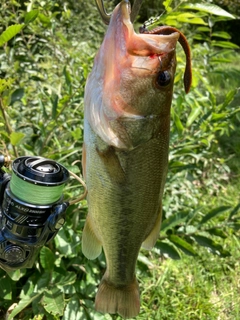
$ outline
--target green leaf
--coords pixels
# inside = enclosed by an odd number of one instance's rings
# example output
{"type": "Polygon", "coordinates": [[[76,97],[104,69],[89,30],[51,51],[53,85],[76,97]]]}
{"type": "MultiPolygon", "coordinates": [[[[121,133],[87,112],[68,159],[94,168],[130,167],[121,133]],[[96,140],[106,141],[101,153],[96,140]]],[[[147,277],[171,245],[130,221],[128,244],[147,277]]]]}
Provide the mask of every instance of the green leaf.
{"type": "Polygon", "coordinates": [[[83,309],[82,309],[79,298],[77,296],[73,296],[68,303],[64,312],[63,319],[61,320],[79,319],[84,319],[83,309]]]}
{"type": "Polygon", "coordinates": [[[219,113],[223,110],[231,103],[238,92],[238,89],[236,88],[232,90],[231,90],[227,93],[224,101],[223,104],[221,104],[217,106],[218,113],[219,113]]]}
{"type": "Polygon", "coordinates": [[[11,100],[10,105],[11,105],[15,102],[21,100],[24,95],[24,90],[23,88],[19,88],[15,90],[11,95],[11,100]]]}
{"type": "Polygon", "coordinates": [[[72,82],[71,76],[69,71],[67,70],[66,66],[64,66],[63,73],[65,77],[65,79],[67,86],[70,86],[72,82]]]}
{"type": "Polygon", "coordinates": [[[237,214],[240,209],[240,203],[232,209],[229,215],[228,220],[230,220],[237,214]]]}
{"type": "Polygon", "coordinates": [[[200,32],[206,32],[210,33],[211,31],[212,30],[208,27],[204,27],[200,26],[202,27],[198,27],[196,30],[200,32]]]}
{"type": "Polygon", "coordinates": [[[44,295],[42,300],[42,304],[47,312],[55,316],[61,316],[63,315],[64,307],[64,296],[62,292],[56,287],[51,288],[53,289],[47,290],[44,293],[44,295]]]}
{"type": "Polygon", "coordinates": [[[12,132],[10,135],[10,141],[13,146],[14,146],[18,145],[25,136],[26,135],[20,132],[12,132]]]}
{"type": "Polygon", "coordinates": [[[82,139],[83,135],[83,130],[79,127],[78,127],[73,131],[71,131],[71,134],[75,141],[79,141],[78,140],[82,139]]]}
{"type": "Polygon", "coordinates": [[[174,227],[178,225],[186,220],[188,216],[188,212],[184,211],[182,211],[170,216],[170,217],[166,219],[162,222],[161,231],[167,232],[166,231],[169,229],[174,227]]]}
{"type": "Polygon", "coordinates": [[[190,125],[197,119],[200,114],[202,110],[202,106],[198,104],[198,103],[196,100],[194,105],[191,105],[192,109],[187,119],[186,127],[192,126],[190,125]]]}
{"type": "Polygon", "coordinates": [[[77,277],[76,273],[72,272],[67,272],[66,275],[61,275],[61,276],[57,282],[57,286],[60,287],[66,286],[67,285],[74,284],[76,280],[76,275],[77,277]]]}
{"type": "Polygon", "coordinates": [[[182,22],[192,24],[204,25],[208,25],[207,24],[202,18],[196,17],[193,18],[189,17],[180,17],[176,19],[180,22],[182,22]]]}
{"type": "MultiPolygon", "coordinates": [[[[31,278],[28,278],[28,280],[24,285],[22,288],[21,292],[20,293],[19,298],[22,299],[28,296],[34,292],[34,289],[35,286],[31,278]]],[[[36,290],[35,290],[36,293],[38,291],[36,290]]]]}
{"type": "Polygon", "coordinates": [[[163,3],[164,6],[166,11],[169,12],[171,12],[172,11],[171,4],[173,0],[165,0],[163,3]]]}
{"type": "Polygon", "coordinates": [[[227,118],[228,114],[229,113],[225,112],[223,113],[212,113],[212,121],[216,121],[219,122],[217,121],[222,120],[226,118],[227,118]]]}
{"type": "Polygon", "coordinates": [[[216,37],[227,39],[231,39],[231,35],[228,33],[224,31],[220,31],[216,32],[213,32],[212,34],[212,38],[213,36],[216,37]]]}
{"type": "Polygon", "coordinates": [[[188,225],[184,227],[184,233],[187,234],[192,234],[196,232],[198,230],[197,227],[196,227],[193,225],[188,225]]]}
{"type": "Polygon", "coordinates": [[[37,9],[26,13],[24,19],[24,23],[27,24],[31,23],[32,22],[38,17],[39,12],[37,9]]]}
{"type": "Polygon", "coordinates": [[[144,255],[140,252],[138,256],[138,261],[139,261],[148,267],[153,268],[151,267],[155,267],[154,266],[150,260],[144,255]]]}
{"type": "Polygon", "coordinates": [[[24,277],[26,273],[26,269],[17,269],[19,270],[12,271],[8,271],[7,273],[10,278],[14,281],[18,281],[19,280],[23,277],[24,277]]]}
{"type": "Polygon", "coordinates": [[[212,57],[211,60],[211,62],[216,63],[231,63],[232,61],[232,59],[228,58],[230,59],[226,58],[216,57],[212,57]]]}
{"type": "Polygon", "coordinates": [[[45,15],[41,13],[39,13],[38,16],[39,19],[44,26],[46,26],[46,27],[51,25],[51,21],[50,18],[45,15]]]}
{"type": "Polygon", "coordinates": [[[196,256],[197,254],[197,253],[190,244],[181,238],[175,235],[170,235],[169,238],[169,240],[186,254],[192,256],[196,256]]]}
{"type": "Polygon", "coordinates": [[[183,9],[187,9],[196,10],[209,13],[215,15],[223,17],[226,17],[231,19],[235,19],[235,17],[231,14],[225,10],[216,5],[204,2],[205,3],[184,3],[180,5],[180,8],[183,9]]]}
{"type": "Polygon", "coordinates": [[[52,272],[49,272],[45,271],[38,280],[36,285],[35,286],[34,290],[37,291],[43,290],[47,288],[48,288],[49,285],[51,280],[52,274],[52,272]]]}
{"type": "Polygon", "coordinates": [[[184,126],[183,126],[181,121],[178,115],[176,115],[178,114],[174,112],[173,107],[172,110],[173,120],[178,132],[179,132],[180,135],[183,131],[184,129],[184,126]]]}
{"type": "Polygon", "coordinates": [[[33,293],[29,295],[24,297],[24,298],[20,300],[16,307],[15,306],[13,310],[10,314],[7,319],[8,320],[13,320],[16,315],[18,314],[34,301],[36,299],[40,296],[42,295],[42,291],[38,291],[40,292],[33,292],[33,293]]]}
{"type": "Polygon", "coordinates": [[[161,254],[175,260],[177,260],[181,259],[181,258],[177,250],[171,245],[165,242],[161,241],[157,241],[157,242],[153,250],[159,254],[161,254]]]}
{"type": "Polygon", "coordinates": [[[0,79],[0,93],[1,93],[10,88],[14,81],[14,79],[10,78],[6,79],[0,79]]]}
{"type": "Polygon", "coordinates": [[[10,300],[12,299],[12,288],[10,279],[5,275],[2,277],[0,277],[0,295],[1,299],[10,300]]]}
{"type": "Polygon", "coordinates": [[[55,119],[56,119],[57,114],[58,100],[59,98],[57,94],[54,94],[51,99],[52,103],[52,118],[55,119]]]}
{"type": "Polygon", "coordinates": [[[238,109],[232,110],[233,111],[229,112],[228,119],[234,115],[234,114],[238,114],[240,112],[240,108],[236,108],[238,109]]]}
{"type": "Polygon", "coordinates": [[[19,270],[12,271],[8,271],[7,273],[10,278],[14,281],[18,281],[20,279],[25,276],[26,270],[27,269],[17,269],[19,270]]]}
{"type": "Polygon", "coordinates": [[[40,252],[40,261],[43,268],[48,271],[52,271],[54,267],[55,260],[55,256],[51,250],[47,247],[43,247],[40,252]]]}
{"type": "Polygon", "coordinates": [[[67,257],[72,257],[78,255],[78,254],[80,250],[80,239],[78,235],[74,234],[74,232],[70,230],[67,230],[63,228],[61,229],[60,229],[57,235],[54,239],[59,252],[63,255],[67,257]]]}
{"type": "Polygon", "coordinates": [[[234,223],[234,224],[230,226],[233,230],[234,228],[234,231],[239,231],[240,229],[240,224],[238,223],[234,223]]]}
{"type": "Polygon", "coordinates": [[[45,104],[41,101],[43,100],[39,99],[39,106],[41,107],[42,111],[42,113],[45,119],[49,118],[48,117],[48,113],[47,115],[45,104]]]}
{"type": "Polygon", "coordinates": [[[0,46],[4,45],[6,43],[13,38],[16,34],[20,32],[24,26],[24,24],[16,24],[8,27],[0,36],[0,46]]]}
{"type": "Polygon", "coordinates": [[[219,207],[218,207],[212,210],[203,217],[200,223],[200,225],[204,224],[205,223],[211,219],[224,212],[230,209],[232,207],[228,206],[221,206],[219,207]]]}
{"type": "Polygon", "coordinates": [[[198,235],[193,235],[191,236],[199,245],[209,249],[210,251],[211,252],[220,256],[225,257],[230,256],[230,254],[228,251],[223,249],[223,248],[220,244],[216,243],[211,239],[204,236],[198,235]]]}
{"type": "Polygon", "coordinates": [[[226,233],[221,229],[217,228],[210,228],[212,229],[208,229],[208,233],[211,235],[217,236],[221,238],[226,239],[227,237],[226,233]]]}
{"type": "Polygon", "coordinates": [[[72,256],[72,252],[71,243],[70,243],[65,230],[63,228],[61,229],[60,229],[58,233],[54,239],[54,240],[59,251],[62,255],[67,256],[72,256]]]}
{"type": "Polygon", "coordinates": [[[208,41],[209,40],[209,36],[204,34],[196,34],[193,36],[193,40],[194,39],[202,41],[208,41]]]}
{"type": "Polygon", "coordinates": [[[239,49],[239,46],[231,42],[227,41],[222,41],[212,40],[211,43],[213,46],[218,47],[224,48],[239,49]]]}

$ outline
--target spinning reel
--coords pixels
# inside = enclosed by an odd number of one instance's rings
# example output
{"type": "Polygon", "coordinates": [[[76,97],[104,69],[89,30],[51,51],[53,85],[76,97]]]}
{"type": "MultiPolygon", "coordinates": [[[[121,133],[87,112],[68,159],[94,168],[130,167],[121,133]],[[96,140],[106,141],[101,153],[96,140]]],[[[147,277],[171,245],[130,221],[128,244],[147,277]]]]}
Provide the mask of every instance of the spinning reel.
{"type": "Polygon", "coordinates": [[[12,176],[1,169],[10,161],[0,154],[0,267],[6,271],[15,270],[21,268],[32,268],[40,249],[47,243],[56,236],[57,232],[63,225],[65,221],[66,210],[70,204],[80,201],[85,195],[75,201],[69,202],[63,201],[63,190],[66,183],[69,179],[69,171],[63,166],[55,161],[39,157],[20,157],[13,161],[12,166],[12,176]]]}

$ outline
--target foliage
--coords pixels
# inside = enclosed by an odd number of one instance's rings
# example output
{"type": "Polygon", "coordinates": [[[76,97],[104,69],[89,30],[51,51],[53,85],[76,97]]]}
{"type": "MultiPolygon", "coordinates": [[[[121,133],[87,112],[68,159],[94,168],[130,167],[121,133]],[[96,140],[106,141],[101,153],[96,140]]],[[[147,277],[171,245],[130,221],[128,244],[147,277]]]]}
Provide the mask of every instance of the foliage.
{"type": "MultiPolygon", "coordinates": [[[[165,262],[166,270],[158,269],[158,263],[168,257],[177,260],[187,255],[187,259],[195,259],[204,265],[202,273],[207,272],[203,256],[208,257],[207,252],[213,253],[218,262],[221,258],[232,259],[233,252],[225,245],[229,238],[237,237],[240,230],[238,197],[225,197],[225,192],[230,184],[238,183],[235,176],[239,174],[239,131],[238,127],[240,119],[239,70],[234,61],[239,60],[238,46],[231,41],[231,35],[224,30],[214,31],[215,26],[222,22],[233,20],[234,16],[215,5],[198,1],[193,4],[181,3],[165,0],[165,13],[147,21],[146,25],[150,28],[161,23],[173,25],[182,30],[190,42],[193,59],[193,88],[186,97],[183,88],[182,81],[185,65],[184,54],[178,50],[178,62],[172,110],[172,122],[169,170],[163,206],[164,214],[161,235],[152,253],[140,252],[137,272],[143,294],[143,309],[138,318],[143,319],[154,317],[186,319],[184,314],[174,312],[170,305],[179,305],[177,294],[173,294],[171,304],[161,286],[172,262],[165,262]],[[151,290],[153,279],[159,278],[160,289],[155,292],[151,290]],[[161,310],[159,305],[163,299],[168,308],[161,310]],[[160,278],[158,272],[164,273],[160,278]]],[[[55,159],[78,174],[82,173],[80,163],[83,138],[83,101],[86,78],[91,69],[94,57],[103,37],[105,29],[100,22],[97,11],[90,2],[78,3],[48,0],[23,3],[19,1],[12,0],[3,4],[0,13],[1,19],[0,52],[1,58],[0,77],[0,139],[2,151],[16,157],[20,155],[39,155],[55,159]]],[[[79,205],[69,207],[66,223],[52,243],[42,249],[34,268],[30,270],[20,270],[7,274],[0,270],[0,317],[8,314],[8,319],[116,319],[115,317],[96,313],[93,306],[97,286],[105,267],[105,262],[103,254],[95,261],[88,261],[81,253],[81,236],[88,205],[85,200],[79,205]]],[[[187,319],[214,318],[217,314],[210,311],[212,304],[205,299],[203,308],[194,301],[187,319]]],[[[194,287],[184,285],[175,268],[170,277],[180,284],[181,300],[187,288],[190,297],[194,287]]],[[[79,185],[73,181],[66,190],[66,197],[74,198],[79,192],[79,185]]],[[[184,260],[178,263],[183,273],[184,260]]]]}

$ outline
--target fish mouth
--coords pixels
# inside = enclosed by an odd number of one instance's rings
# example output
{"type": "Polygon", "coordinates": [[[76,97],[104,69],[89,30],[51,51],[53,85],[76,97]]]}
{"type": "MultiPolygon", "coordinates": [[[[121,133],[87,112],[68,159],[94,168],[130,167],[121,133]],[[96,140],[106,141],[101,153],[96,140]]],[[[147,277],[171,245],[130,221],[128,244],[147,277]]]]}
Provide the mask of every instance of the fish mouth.
{"type": "Polygon", "coordinates": [[[130,20],[131,6],[130,2],[128,1],[130,0],[124,0],[122,1],[121,1],[119,5],[120,5],[120,8],[123,20],[126,19],[126,20],[130,20]]]}
{"type": "MultiPolygon", "coordinates": [[[[179,38],[179,34],[177,31],[167,35],[165,34],[139,34],[135,33],[131,19],[130,15],[131,13],[131,3],[127,0],[122,0],[115,9],[112,15],[109,28],[111,29],[111,25],[118,25],[115,31],[119,36],[114,38],[119,40],[116,41],[125,41],[127,52],[132,55],[143,56],[147,56],[160,55],[171,52],[176,49],[176,44],[179,38]]],[[[119,45],[122,49],[123,43],[119,45]]]]}

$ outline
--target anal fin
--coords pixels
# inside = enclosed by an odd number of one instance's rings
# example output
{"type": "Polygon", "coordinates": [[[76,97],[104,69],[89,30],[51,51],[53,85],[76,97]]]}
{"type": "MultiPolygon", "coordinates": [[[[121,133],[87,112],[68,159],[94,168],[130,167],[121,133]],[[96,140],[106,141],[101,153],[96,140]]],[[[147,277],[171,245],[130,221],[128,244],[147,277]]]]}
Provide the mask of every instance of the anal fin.
{"type": "Polygon", "coordinates": [[[159,236],[160,228],[161,228],[162,212],[161,205],[160,207],[160,211],[159,213],[156,221],[154,227],[150,233],[147,237],[142,244],[142,246],[144,249],[151,250],[155,244],[159,236]]]}
{"type": "Polygon", "coordinates": [[[89,259],[92,260],[96,258],[100,255],[102,250],[102,246],[100,241],[97,237],[95,233],[91,224],[91,221],[88,214],[83,231],[82,238],[82,251],[85,256],[89,259]]]}

